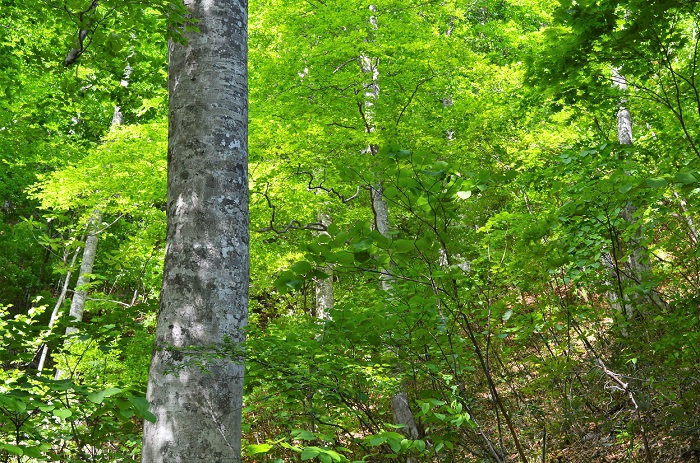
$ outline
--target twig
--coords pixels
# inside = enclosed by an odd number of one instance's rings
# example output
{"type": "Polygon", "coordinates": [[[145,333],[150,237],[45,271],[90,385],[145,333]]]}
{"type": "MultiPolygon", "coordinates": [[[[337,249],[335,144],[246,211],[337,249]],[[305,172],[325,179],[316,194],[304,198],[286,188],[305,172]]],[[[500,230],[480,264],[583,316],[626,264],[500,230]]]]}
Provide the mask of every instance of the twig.
{"type": "Polygon", "coordinates": [[[634,407],[635,412],[640,428],[645,451],[645,455],[647,463],[653,463],[653,458],[640,412],[639,407],[634,396],[634,394],[630,388],[628,383],[623,382],[620,375],[608,369],[604,363],[600,358],[597,358],[597,363],[605,374],[620,386],[621,390],[627,393],[628,396],[634,407]]]}
{"type": "Polygon", "coordinates": [[[322,232],[327,231],[327,227],[323,224],[319,222],[315,222],[303,225],[297,220],[292,220],[284,228],[276,228],[274,224],[275,220],[275,213],[276,207],[273,203],[267,192],[262,193],[258,193],[264,196],[271,211],[271,215],[268,227],[257,230],[259,232],[265,232],[272,231],[278,234],[282,234],[286,233],[290,230],[310,230],[322,232]]]}
{"type": "Polygon", "coordinates": [[[422,85],[431,80],[436,76],[430,76],[432,77],[425,78],[418,82],[414,90],[410,96],[406,103],[401,110],[397,118],[396,122],[396,126],[398,126],[401,118],[408,107],[412,102],[415,96],[422,85]]]}
{"type": "Polygon", "coordinates": [[[302,166],[298,165],[296,174],[301,175],[307,175],[309,179],[307,187],[310,190],[321,190],[334,196],[341,200],[342,203],[347,203],[355,199],[359,195],[361,187],[357,185],[356,192],[351,196],[347,197],[343,195],[333,188],[330,188],[323,186],[324,181],[322,181],[317,185],[312,185],[314,180],[314,176],[311,172],[305,171],[300,170],[302,166]]]}

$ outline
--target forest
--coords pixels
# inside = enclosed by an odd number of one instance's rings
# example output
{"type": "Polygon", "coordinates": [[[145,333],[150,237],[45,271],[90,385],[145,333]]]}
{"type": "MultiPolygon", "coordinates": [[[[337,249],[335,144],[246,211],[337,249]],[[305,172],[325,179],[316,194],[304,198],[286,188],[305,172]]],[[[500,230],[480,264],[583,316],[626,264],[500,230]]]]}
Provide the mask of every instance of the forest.
{"type": "Polygon", "coordinates": [[[700,3],[687,0],[0,0],[0,463],[63,462],[403,462],[700,462],[700,81],[695,81],[700,49],[700,3]],[[196,222],[175,222],[179,215],[217,201],[218,217],[195,210],[196,222]],[[178,445],[190,446],[184,454],[166,453],[178,445]]]}

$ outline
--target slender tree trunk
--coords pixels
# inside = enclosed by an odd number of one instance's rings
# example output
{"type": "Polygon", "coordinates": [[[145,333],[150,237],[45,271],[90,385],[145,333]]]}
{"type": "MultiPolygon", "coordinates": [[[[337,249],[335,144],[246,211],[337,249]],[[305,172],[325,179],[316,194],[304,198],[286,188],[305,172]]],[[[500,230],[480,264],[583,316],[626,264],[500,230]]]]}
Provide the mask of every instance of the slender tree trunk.
{"type": "MultiPolygon", "coordinates": [[[[60,313],[60,309],[67,294],[73,267],[75,264],[81,248],[77,248],[73,253],[70,265],[64,277],[64,280],[61,292],[57,300],[51,315],[48,325],[49,332],[58,319],[60,313]]],[[[48,345],[44,344],[41,349],[37,370],[39,374],[41,374],[48,356],[48,345]]],[[[64,263],[66,263],[68,254],[64,254],[64,263]]]]}
{"type": "MultiPolygon", "coordinates": [[[[321,279],[317,279],[315,283],[315,303],[314,308],[316,317],[322,320],[329,320],[329,315],[334,306],[333,266],[329,265],[325,265],[319,269],[329,275],[329,278],[321,279]]],[[[331,223],[331,218],[328,212],[322,212],[318,214],[318,222],[327,227],[331,223]]]]}
{"type": "MultiPolygon", "coordinates": [[[[75,290],[73,296],[69,313],[69,317],[78,322],[82,321],[84,312],[87,295],[87,290],[85,286],[90,283],[97,251],[98,241],[99,226],[102,220],[102,215],[101,211],[95,211],[90,219],[88,226],[88,232],[82,257],[81,264],[75,290]]],[[[68,335],[78,330],[74,327],[65,328],[68,335]]]]}
{"type": "MultiPolygon", "coordinates": [[[[613,307],[623,312],[628,320],[632,320],[637,315],[634,310],[643,314],[644,310],[639,307],[650,302],[660,306],[666,304],[660,298],[658,293],[653,290],[649,292],[648,299],[636,292],[627,295],[627,289],[637,287],[650,277],[652,273],[649,254],[642,244],[644,236],[644,227],[639,225],[630,243],[626,244],[628,249],[626,262],[617,262],[614,249],[610,264],[615,265],[614,277],[617,282],[617,294],[609,293],[609,299],[613,307]]],[[[631,114],[627,106],[627,97],[622,97],[618,111],[618,140],[621,145],[633,145],[633,135],[631,114]]],[[[635,216],[637,209],[631,202],[627,202],[620,214],[627,224],[632,225],[638,220],[635,216]]],[[[613,86],[626,93],[628,88],[626,78],[614,67],[612,73],[613,86]]]]}
{"type": "MultiPolygon", "coordinates": [[[[370,80],[365,85],[365,93],[364,114],[365,130],[368,134],[374,132],[374,105],[380,94],[379,77],[379,60],[363,55],[359,58],[362,72],[370,76],[370,80]]],[[[416,440],[419,436],[419,432],[409,403],[405,385],[402,383],[401,390],[394,395],[391,400],[391,405],[394,424],[404,425],[403,433],[416,440]]],[[[382,183],[372,186],[370,198],[374,214],[375,229],[385,237],[390,237],[391,228],[389,220],[388,204],[384,198],[382,183]]],[[[382,289],[389,295],[392,290],[392,285],[390,269],[384,269],[381,274],[380,279],[382,289]]],[[[369,23],[373,31],[378,30],[378,21],[376,15],[377,9],[376,5],[369,5],[370,14],[369,23]]],[[[372,155],[376,155],[378,151],[377,146],[371,145],[365,150],[372,155]]],[[[406,462],[410,463],[414,460],[409,458],[406,462]]],[[[400,364],[398,374],[403,368],[400,364]]]]}
{"type": "Polygon", "coordinates": [[[241,461],[241,419],[244,365],[241,351],[247,317],[249,266],[247,151],[247,2],[243,0],[208,0],[185,2],[200,31],[186,34],[189,40],[186,46],[170,42],[169,47],[169,115],[167,238],[163,284],[147,397],[158,420],[145,423],[142,463],[217,463],[241,461]]]}
{"type": "MultiPolygon", "coordinates": [[[[405,383],[399,392],[394,395],[391,400],[391,405],[394,424],[405,426],[404,430],[405,434],[413,439],[419,439],[419,432],[409,403],[405,383]]],[[[388,214],[388,206],[382,195],[383,191],[381,184],[376,186],[372,190],[372,201],[374,213],[375,226],[377,231],[386,237],[390,237],[390,226],[388,214]]],[[[389,268],[386,273],[382,273],[380,280],[382,289],[389,295],[392,290],[392,280],[389,268]]],[[[404,367],[399,363],[399,374],[404,367]]]]}
{"type": "MultiPolygon", "coordinates": [[[[80,267],[74,293],[71,302],[69,313],[72,322],[82,322],[87,294],[87,290],[85,286],[90,282],[97,251],[99,227],[102,220],[102,214],[99,210],[93,212],[87,226],[87,234],[80,267]]],[[[65,372],[57,368],[54,376],[57,380],[62,378],[65,372]]],[[[67,336],[77,331],[77,327],[69,326],[65,332],[67,336]]],[[[71,340],[67,337],[64,341],[64,347],[68,347],[71,340]]]]}
{"type": "MultiPolygon", "coordinates": [[[[315,297],[312,312],[312,316],[317,318],[323,321],[330,320],[330,313],[334,306],[334,296],[333,267],[329,264],[321,267],[320,270],[329,275],[329,278],[315,280],[315,297]]],[[[315,390],[313,378],[318,369],[312,364],[309,369],[310,378],[312,378],[311,385],[308,390],[307,399],[310,417],[309,424],[309,429],[312,433],[316,431],[316,424],[314,406],[315,390]]],[[[331,224],[331,218],[328,212],[320,212],[318,215],[318,222],[326,227],[331,224]]],[[[324,340],[323,332],[315,337],[319,343],[323,344],[324,340]]],[[[321,235],[327,232],[320,231],[316,235],[321,235]]]]}
{"type": "MultiPolygon", "coordinates": [[[[78,322],[82,321],[87,297],[87,292],[85,285],[89,284],[93,270],[99,238],[99,227],[102,220],[102,211],[96,209],[89,220],[87,236],[75,291],[71,303],[69,315],[73,320],[78,322]]],[[[121,125],[122,121],[122,113],[119,106],[115,106],[112,119],[111,128],[121,125]]],[[[69,335],[77,331],[76,327],[67,327],[65,334],[69,335]]],[[[58,369],[55,374],[55,379],[60,379],[64,373],[58,369]]],[[[127,79],[131,72],[131,68],[127,65],[125,75],[127,79]]],[[[122,80],[122,86],[128,86],[128,80],[122,80]]],[[[45,358],[46,352],[45,348],[41,356],[45,358]]],[[[70,342],[67,338],[65,342],[70,342]]]]}

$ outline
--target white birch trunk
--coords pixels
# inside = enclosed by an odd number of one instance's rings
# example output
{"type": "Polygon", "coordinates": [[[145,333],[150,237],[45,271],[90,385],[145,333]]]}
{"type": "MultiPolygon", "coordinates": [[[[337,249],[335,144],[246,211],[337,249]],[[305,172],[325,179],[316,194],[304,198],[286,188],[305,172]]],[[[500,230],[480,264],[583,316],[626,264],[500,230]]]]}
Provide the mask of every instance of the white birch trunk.
{"type": "Polygon", "coordinates": [[[147,397],[158,421],[144,424],[142,463],[217,463],[241,461],[241,420],[244,366],[241,352],[202,358],[202,354],[225,344],[241,346],[247,321],[249,270],[247,147],[247,3],[243,0],[209,0],[185,3],[201,32],[184,34],[189,38],[187,46],[169,43],[169,115],[167,239],[162,292],[147,397]]]}
{"type": "MultiPolygon", "coordinates": [[[[87,234],[80,267],[74,293],[72,298],[69,312],[70,322],[73,323],[82,321],[87,297],[87,290],[85,286],[89,284],[92,274],[97,251],[99,227],[102,220],[102,215],[101,211],[95,211],[88,222],[87,229],[87,234]]],[[[64,341],[64,349],[70,345],[70,340],[69,335],[77,331],[77,328],[73,326],[68,326],[65,331],[66,337],[64,341]]],[[[57,369],[54,376],[57,381],[64,376],[64,371],[57,369]]]]}

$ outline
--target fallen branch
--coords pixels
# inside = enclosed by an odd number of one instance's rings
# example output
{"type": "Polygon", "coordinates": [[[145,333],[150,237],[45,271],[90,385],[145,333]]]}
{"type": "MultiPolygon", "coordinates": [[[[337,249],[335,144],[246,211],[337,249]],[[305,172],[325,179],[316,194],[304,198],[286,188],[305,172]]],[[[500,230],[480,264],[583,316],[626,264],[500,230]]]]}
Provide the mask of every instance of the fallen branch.
{"type": "Polygon", "coordinates": [[[620,375],[608,369],[602,360],[598,357],[597,362],[604,373],[616,383],[619,385],[620,389],[627,393],[634,407],[635,412],[640,428],[645,451],[645,455],[647,463],[653,463],[653,458],[642,419],[638,404],[637,403],[634,395],[628,383],[623,382],[620,375]]]}

